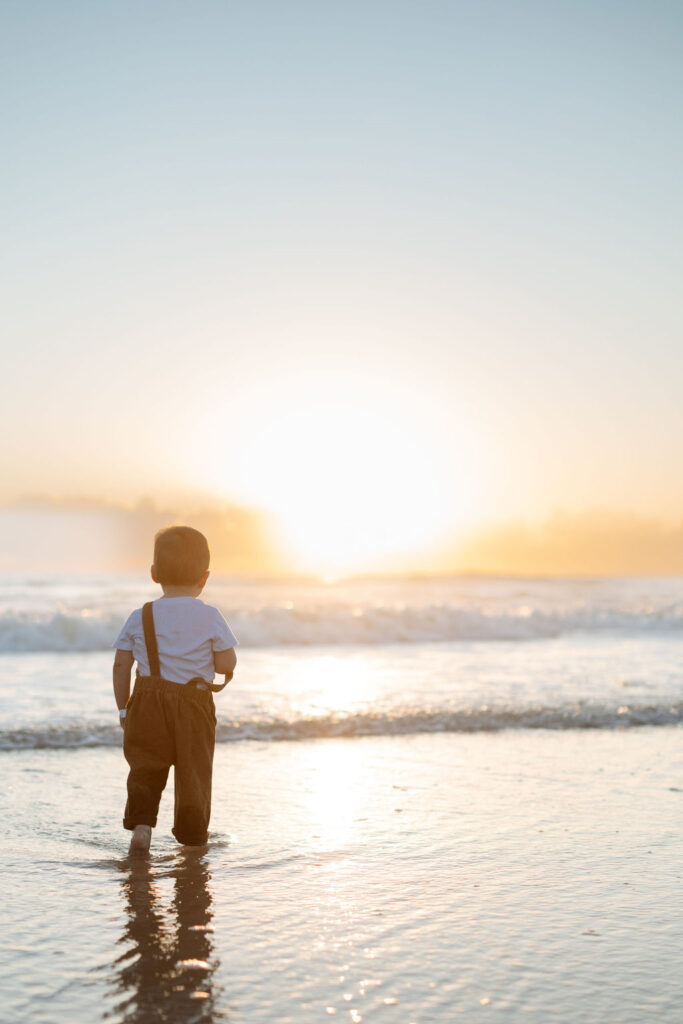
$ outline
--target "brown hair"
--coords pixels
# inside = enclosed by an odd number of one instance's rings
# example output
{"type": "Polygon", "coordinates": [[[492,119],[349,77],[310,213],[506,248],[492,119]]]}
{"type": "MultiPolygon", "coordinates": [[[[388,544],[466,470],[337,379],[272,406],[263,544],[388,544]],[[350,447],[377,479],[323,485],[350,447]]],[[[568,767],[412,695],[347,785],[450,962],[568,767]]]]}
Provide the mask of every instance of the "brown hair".
{"type": "Polygon", "coordinates": [[[158,582],[162,585],[190,586],[197,583],[209,566],[210,556],[208,542],[202,533],[192,527],[184,526],[170,526],[161,530],[155,535],[154,554],[154,569],[158,582]]]}

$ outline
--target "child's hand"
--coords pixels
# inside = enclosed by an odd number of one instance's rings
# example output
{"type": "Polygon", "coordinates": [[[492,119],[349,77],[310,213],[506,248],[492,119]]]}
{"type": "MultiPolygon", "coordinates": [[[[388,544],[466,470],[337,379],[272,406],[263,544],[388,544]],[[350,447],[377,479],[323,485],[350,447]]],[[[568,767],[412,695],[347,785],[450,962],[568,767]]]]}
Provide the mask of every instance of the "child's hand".
{"type": "Polygon", "coordinates": [[[214,666],[217,673],[225,676],[227,682],[232,678],[237,660],[234,648],[230,648],[226,650],[214,652],[214,666]]]}

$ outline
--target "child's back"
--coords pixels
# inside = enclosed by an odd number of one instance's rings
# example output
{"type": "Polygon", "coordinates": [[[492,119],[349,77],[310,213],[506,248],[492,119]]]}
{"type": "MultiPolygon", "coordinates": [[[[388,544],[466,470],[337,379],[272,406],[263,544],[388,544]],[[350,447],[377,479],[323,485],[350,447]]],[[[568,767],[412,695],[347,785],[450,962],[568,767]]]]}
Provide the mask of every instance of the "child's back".
{"type": "MultiPolygon", "coordinates": [[[[152,602],[155,628],[162,678],[183,684],[196,677],[212,682],[215,672],[214,653],[234,648],[236,640],[224,618],[217,609],[192,596],[165,596],[152,602]]],[[[142,607],[132,613],[120,633],[115,645],[119,650],[122,646],[131,651],[136,662],[138,674],[143,676],[150,674],[142,620],[142,607]]]]}

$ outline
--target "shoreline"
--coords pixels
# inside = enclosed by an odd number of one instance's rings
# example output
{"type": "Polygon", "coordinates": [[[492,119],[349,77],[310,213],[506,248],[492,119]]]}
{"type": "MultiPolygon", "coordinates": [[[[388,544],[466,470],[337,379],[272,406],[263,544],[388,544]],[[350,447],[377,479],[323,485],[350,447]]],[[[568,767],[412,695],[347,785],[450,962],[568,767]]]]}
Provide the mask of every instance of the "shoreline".
{"type": "MultiPolygon", "coordinates": [[[[638,730],[648,728],[680,728],[683,724],[683,701],[668,706],[630,705],[616,709],[599,705],[583,705],[579,707],[511,709],[505,707],[410,713],[385,715],[369,713],[322,716],[289,720],[272,719],[235,722],[218,720],[216,747],[247,743],[298,743],[316,740],[327,740],[446,735],[462,736],[513,732],[522,733],[547,733],[638,730]]],[[[121,747],[120,725],[100,726],[86,723],[82,726],[54,726],[41,730],[22,728],[0,731],[0,756],[40,750],[69,751],[95,750],[121,747]]]]}

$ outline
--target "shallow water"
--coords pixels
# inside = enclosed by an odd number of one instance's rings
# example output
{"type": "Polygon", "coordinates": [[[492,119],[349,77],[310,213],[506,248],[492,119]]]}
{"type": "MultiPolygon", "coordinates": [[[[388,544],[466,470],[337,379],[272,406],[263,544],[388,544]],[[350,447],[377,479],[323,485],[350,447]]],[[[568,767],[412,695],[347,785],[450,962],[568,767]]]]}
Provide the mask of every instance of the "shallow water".
{"type": "Polygon", "coordinates": [[[205,851],[183,852],[170,837],[170,795],[166,796],[150,859],[129,860],[120,819],[126,768],[117,749],[37,750],[4,754],[3,841],[5,904],[3,1006],[6,1020],[39,1022],[260,1021],[445,1022],[455,1019],[522,1019],[534,1022],[679,1021],[682,992],[678,954],[683,940],[680,841],[683,764],[680,727],[634,730],[449,734],[222,745],[217,751],[212,841],[205,851]]]}

